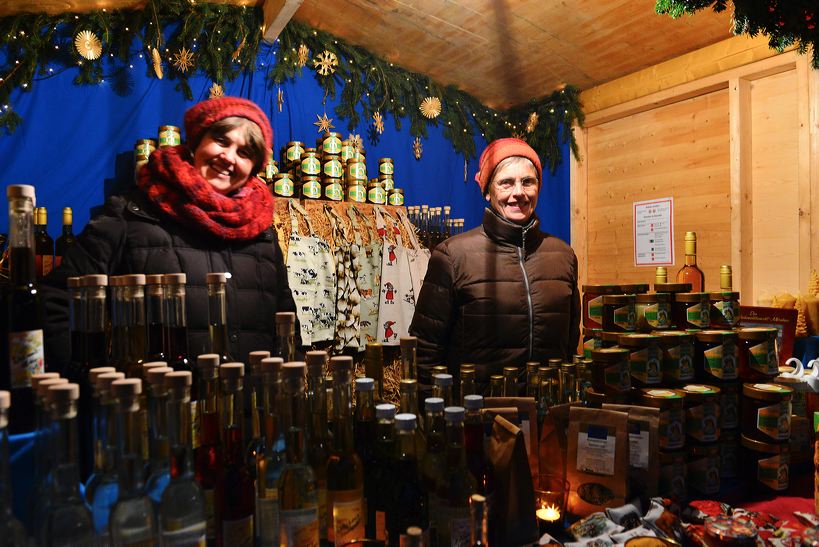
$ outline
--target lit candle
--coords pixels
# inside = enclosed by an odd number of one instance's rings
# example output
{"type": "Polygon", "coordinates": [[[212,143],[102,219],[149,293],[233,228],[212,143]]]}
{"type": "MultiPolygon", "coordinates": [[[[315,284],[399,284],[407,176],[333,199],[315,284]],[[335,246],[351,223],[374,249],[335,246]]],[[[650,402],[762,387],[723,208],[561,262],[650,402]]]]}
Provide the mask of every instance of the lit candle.
{"type": "Polygon", "coordinates": [[[560,520],[561,516],[559,508],[553,505],[544,506],[536,511],[536,515],[538,519],[545,521],[548,523],[552,523],[556,522],[560,520]]]}

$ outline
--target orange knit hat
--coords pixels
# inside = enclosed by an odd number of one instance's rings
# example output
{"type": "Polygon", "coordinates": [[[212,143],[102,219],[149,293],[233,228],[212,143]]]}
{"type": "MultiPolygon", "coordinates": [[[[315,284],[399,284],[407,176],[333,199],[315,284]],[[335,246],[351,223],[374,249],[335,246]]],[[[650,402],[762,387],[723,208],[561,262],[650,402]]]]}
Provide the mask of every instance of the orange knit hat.
{"type": "Polygon", "coordinates": [[[537,154],[525,141],[514,138],[504,138],[491,141],[481,155],[479,161],[479,170],[474,177],[481,190],[485,196],[491,178],[498,164],[505,159],[509,157],[518,156],[529,159],[534,165],[536,169],[538,177],[538,183],[542,182],[542,168],[540,160],[537,154]]]}
{"type": "Polygon", "coordinates": [[[187,110],[184,116],[185,131],[188,144],[192,146],[200,141],[209,126],[215,122],[228,117],[243,117],[257,124],[261,130],[265,142],[268,148],[272,148],[273,132],[269,121],[265,113],[253,102],[242,98],[226,96],[224,97],[205,100],[198,103],[187,110]]]}

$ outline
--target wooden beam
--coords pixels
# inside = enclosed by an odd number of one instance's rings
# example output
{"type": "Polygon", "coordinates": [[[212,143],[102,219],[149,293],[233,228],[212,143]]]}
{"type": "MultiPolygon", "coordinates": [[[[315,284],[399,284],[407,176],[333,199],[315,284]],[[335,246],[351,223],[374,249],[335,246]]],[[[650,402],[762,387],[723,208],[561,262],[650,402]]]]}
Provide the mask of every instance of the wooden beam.
{"type": "Polygon", "coordinates": [[[811,192],[811,106],[809,82],[812,70],[807,56],[803,56],[796,62],[798,133],[798,159],[797,180],[799,209],[798,250],[798,288],[800,292],[806,293],[810,277],[811,259],[811,228],[813,222],[811,192]]]}
{"type": "Polygon", "coordinates": [[[273,43],[302,4],[304,0],[264,0],[263,9],[264,16],[263,35],[263,40],[268,43],[273,43]]]}
{"type": "Polygon", "coordinates": [[[578,285],[582,287],[588,277],[588,232],[587,228],[588,208],[588,197],[587,193],[588,185],[587,157],[588,151],[587,145],[588,135],[588,130],[574,125],[573,130],[577,142],[579,159],[575,158],[574,154],[570,154],[570,243],[578,259],[578,285]]]}
{"type": "Polygon", "coordinates": [[[751,142],[750,87],[750,80],[738,77],[729,79],[729,124],[730,158],[729,175],[730,181],[731,263],[733,272],[734,290],[739,290],[744,302],[753,305],[753,231],[751,142]]]}
{"type": "MultiPolygon", "coordinates": [[[[806,59],[802,75],[807,81],[808,96],[804,99],[808,101],[807,131],[809,136],[806,151],[809,161],[809,200],[800,202],[811,204],[804,206],[810,210],[810,257],[809,267],[819,270],[819,70],[811,70],[806,59]],[[807,74],[803,73],[807,69],[807,74]]],[[[804,285],[800,285],[800,289],[806,289],[804,285]]],[[[806,274],[810,274],[809,269],[806,274]]]]}

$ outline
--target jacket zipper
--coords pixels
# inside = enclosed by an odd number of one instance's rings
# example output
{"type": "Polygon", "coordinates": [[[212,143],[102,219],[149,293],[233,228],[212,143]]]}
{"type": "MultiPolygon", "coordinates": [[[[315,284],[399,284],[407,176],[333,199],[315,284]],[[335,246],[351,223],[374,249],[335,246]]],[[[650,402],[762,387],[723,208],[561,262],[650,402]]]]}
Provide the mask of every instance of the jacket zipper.
{"type": "Polygon", "coordinates": [[[530,291],[530,286],[524,263],[524,259],[525,239],[527,230],[524,228],[522,235],[522,246],[518,248],[519,263],[523,276],[528,305],[529,331],[528,342],[529,340],[529,354],[528,359],[531,360],[533,355],[533,308],[532,299],[530,291]]]}

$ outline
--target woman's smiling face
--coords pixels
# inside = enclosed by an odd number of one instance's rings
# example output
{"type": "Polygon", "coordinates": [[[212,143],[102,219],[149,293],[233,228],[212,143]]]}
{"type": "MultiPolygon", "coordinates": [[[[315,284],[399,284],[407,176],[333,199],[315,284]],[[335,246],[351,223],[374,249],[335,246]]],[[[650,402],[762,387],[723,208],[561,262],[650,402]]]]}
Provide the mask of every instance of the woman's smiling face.
{"type": "Polygon", "coordinates": [[[194,166],[206,181],[218,192],[225,195],[243,186],[253,174],[254,162],[253,152],[246,141],[244,127],[237,127],[221,135],[212,135],[210,131],[203,137],[194,154],[194,166]]]}
{"type": "Polygon", "coordinates": [[[487,197],[493,210],[506,219],[517,224],[526,224],[534,213],[538,198],[539,188],[538,174],[536,169],[530,160],[520,157],[511,157],[499,164],[490,183],[487,197]]]}

